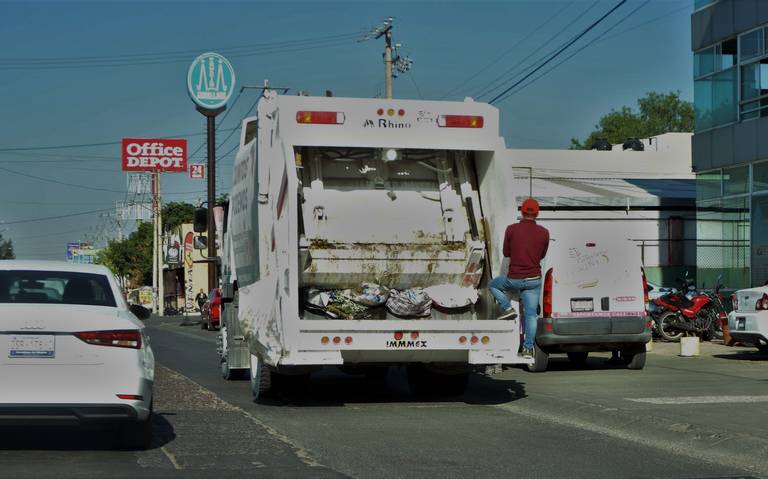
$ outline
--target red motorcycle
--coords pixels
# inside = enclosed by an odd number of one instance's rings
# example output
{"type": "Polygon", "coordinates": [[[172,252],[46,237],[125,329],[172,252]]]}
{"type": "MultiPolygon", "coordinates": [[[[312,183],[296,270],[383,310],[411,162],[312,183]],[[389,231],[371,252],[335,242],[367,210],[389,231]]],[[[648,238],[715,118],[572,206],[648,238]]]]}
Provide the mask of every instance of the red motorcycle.
{"type": "MultiPolygon", "coordinates": [[[[658,333],[665,339],[669,341],[677,341],[685,334],[695,334],[700,336],[703,340],[722,339],[722,325],[727,319],[727,314],[719,291],[722,286],[718,280],[718,284],[713,292],[699,292],[689,298],[681,292],[671,293],[656,299],[652,302],[657,306],[657,311],[654,315],[654,319],[658,333]]],[[[693,284],[689,279],[685,279],[683,291],[690,290],[693,284]]]]}

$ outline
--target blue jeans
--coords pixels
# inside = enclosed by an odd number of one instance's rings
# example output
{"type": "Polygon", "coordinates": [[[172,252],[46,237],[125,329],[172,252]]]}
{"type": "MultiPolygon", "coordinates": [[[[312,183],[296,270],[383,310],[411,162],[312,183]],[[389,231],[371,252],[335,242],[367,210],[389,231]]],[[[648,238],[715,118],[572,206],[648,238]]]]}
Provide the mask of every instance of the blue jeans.
{"type": "Polygon", "coordinates": [[[537,327],[539,298],[542,284],[541,279],[514,279],[504,276],[500,276],[493,279],[489,284],[489,290],[494,297],[499,303],[502,310],[507,310],[512,307],[506,293],[512,291],[516,291],[520,293],[524,316],[524,325],[525,331],[523,348],[533,350],[537,327]]]}

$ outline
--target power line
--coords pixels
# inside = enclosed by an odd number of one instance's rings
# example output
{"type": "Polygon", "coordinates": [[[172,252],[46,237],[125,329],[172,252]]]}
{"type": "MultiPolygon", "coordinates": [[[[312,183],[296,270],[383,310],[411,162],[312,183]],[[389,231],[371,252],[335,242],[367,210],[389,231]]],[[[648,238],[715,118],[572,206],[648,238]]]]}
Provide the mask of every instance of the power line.
{"type": "Polygon", "coordinates": [[[140,53],[120,54],[104,56],[54,57],[22,58],[0,58],[0,63],[7,63],[24,62],[28,63],[45,62],[63,62],[104,60],[148,58],[196,54],[206,49],[222,52],[234,52],[245,49],[264,48],[314,42],[339,38],[356,37],[362,33],[362,31],[358,31],[327,36],[274,42],[258,43],[246,45],[212,48],[203,48],[192,50],[182,50],[152,53],[140,53]]]}
{"type": "Polygon", "coordinates": [[[124,190],[116,190],[96,187],[85,185],[70,183],[37,176],[9,169],[4,167],[0,167],[0,171],[4,171],[13,174],[37,180],[65,186],[80,188],[90,190],[107,192],[118,193],[124,193],[124,190]]]}
{"type": "MultiPolygon", "coordinates": [[[[148,59],[144,61],[114,61],[104,60],[99,62],[57,63],[53,62],[48,64],[0,64],[0,70],[51,70],[76,68],[80,69],[87,68],[124,67],[129,66],[152,65],[169,65],[177,63],[189,63],[190,59],[189,56],[164,59],[148,59]]],[[[347,39],[342,41],[338,40],[330,40],[318,41],[306,46],[296,47],[263,49],[249,52],[239,52],[226,54],[228,58],[234,58],[263,55],[288,53],[355,44],[352,42],[353,36],[351,36],[347,39]]]]}
{"type": "MultiPolygon", "coordinates": [[[[516,74],[511,77],[507,77],[525,63],[525,62],[558,38],[562,34],[585,16],[599,4],[599,0],[595,0],[584,10],[572,20],[568,22],[559,30],[546,41],[523,58],[514,65],[510,67],[480,89],[476,90],[472,97],[477,98],[490,94],[503,87],[504,84],[512,80],[526,71],[534,67],[541,59],[535,61],[521,70],[516,74]]],[[[543,56],[545,58],[553,53],[558,47],[543,56]]]]}
{"type": "MultiPolygon", "coordinates": [[[[122,144],[122,140],[120,141],[115,141],[95,143],[72,144],[62,145],[37,146],[27,147],[12,147],[0,148],[0,153],[11,152],[20,152],[27,151],[48,150],[78,148],[105,146],[118,145],[122,144]]],[[[207,133],[201,132],[197,132],[195,133],[190,133],[162,136],[157,139],[167,139],[188,137],[205,135],[207,133]]]]}
{"type": "Polygon", "coordinates": [[[513,89],[529,78],[538,71],[560,55],[563,52],[598,25],[619,8],[625,4],[627,0],[620,0],[614,7],[585,29],[578,35],[561,48],[555,53],[529,73],[489,101],[490,104],[493,104],[513,89]]]}
{"type": "Polygon", "coordinates": [[[563,59],[550,68],[513,91],[506,95],[502,100],[503,100],[518,93],[549,73],[568,61],[594,44],[599,42],[603,37],[626,20],[648,4],[651,0],[646,0],[622,18],[612,26],[586,44],[563,59]]]}
{"type": "Polygon", "coordinates": [[[441,100],[446,98],[473,80],[492,67],[504,58],[510,53],[514,51],[526,41],[564,12],[575,2],[572,1],[562,9],[558,8],[554,15],[553,15],[527,33],[519,40],[489,63],[482,68],[478,70],[472,75],[450,90],[443,94],[439,99],[441,100]]]}
{"type": "Polygon", "coordinates": [[[106,209],[100,209],[68,214],[38,218],[22,220],[10,221],[5,221],[1,224],[6,225],[21,224],[26,223],[46,221],[53,220],[61,219],[78,216],[100,213],[103,212],[110,211],[114,208],[108,208],[106,209]]]}

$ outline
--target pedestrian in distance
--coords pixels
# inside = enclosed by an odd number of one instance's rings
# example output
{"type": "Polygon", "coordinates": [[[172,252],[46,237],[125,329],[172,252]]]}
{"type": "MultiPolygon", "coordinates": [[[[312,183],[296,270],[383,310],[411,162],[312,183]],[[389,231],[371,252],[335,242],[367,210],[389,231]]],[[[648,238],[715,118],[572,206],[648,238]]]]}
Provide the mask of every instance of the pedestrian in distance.
{"type": "Polygon", "coordinates": [[[503,256],[509,258],[509,268],[506,274],[495,278],[489,284],[489,291],[499,303],[502,312],[498,319],[515,319],[517,315],[506,293],[513,292],[519,293],[524,313],[524,341],[522,351],[522,357],[532,358],[537,326],[539,299],[542,282],[540,262],[547,254],[550,236],[548,230],[535,222],[540,210],[539,202],[532,198],[528,198],[521,205],[522,220],[506,228],[503,246],[503,256]]]}
{"type": "Polygon", "coordinates": [[[203,289],[201,288],[198,294],[196,295],[195,300],[197,303],[200,311],[202,311],[203,303],[204,305],[208,298],[203,289]]]}

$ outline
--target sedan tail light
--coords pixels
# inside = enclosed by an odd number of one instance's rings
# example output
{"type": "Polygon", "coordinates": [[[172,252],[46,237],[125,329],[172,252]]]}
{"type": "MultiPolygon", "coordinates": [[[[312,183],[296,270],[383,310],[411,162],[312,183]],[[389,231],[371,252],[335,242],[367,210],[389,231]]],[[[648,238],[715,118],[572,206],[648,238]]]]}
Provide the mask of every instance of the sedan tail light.
{"type": "Polygon", "coordinates": [[[739,309],[738,298],[736,293],[733,293],[731,297],[732,307],[733,310],[735,311],[739,309]]]}
{"type": "Polygon", "coordinates": [[[768,294],[764,293],[762,297],[756,302],[756,310],[768,310],[768,294]]]}
{"type": "Polygon", "coordinates": [[[137,330],[114,330],[110,331],[93,331],[74,333],[77,338],[91,345],[118,347],[136,349],[140,349],[142,344],[141,337],[141,333],[137,330]]]}

